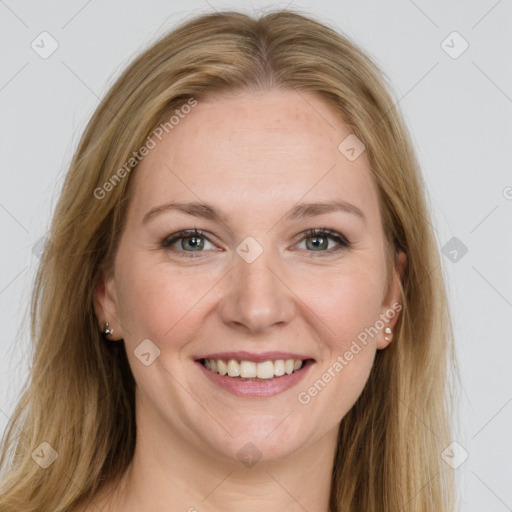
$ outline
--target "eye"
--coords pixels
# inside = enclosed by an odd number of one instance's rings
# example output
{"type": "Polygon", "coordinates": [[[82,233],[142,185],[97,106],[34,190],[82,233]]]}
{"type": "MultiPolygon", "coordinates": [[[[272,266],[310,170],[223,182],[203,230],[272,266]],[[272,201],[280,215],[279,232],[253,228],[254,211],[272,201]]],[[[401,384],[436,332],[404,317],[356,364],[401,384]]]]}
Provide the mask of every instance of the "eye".
{"type": "Polygon", "coordinates": [[[302,239],[300,243],[306,241],[306,249],[313,249],[307,252],[316,252],[327,253],[326,256],[344,249],[351,247],[351,244],[344,236],[337,232],[324,228],[320,229],[311,229],[306,232],[306,236],[302,239]],[[329,248],[329,240],[334,240],[337,244],[337,246],[329,248]]]}
{"type": "MultiPolygon", "coordinates": [[[[325,253],[320,256],[327,256],[337,252],[351,247],[351,243],[340,233],[324,228],[320,229],[311,229],[304,233],[306,236],[298,243],[306,242],[307,252],[325,253]],[[337,245],[329,248],[329,240],[336,242],[337,245]]],[[[160,242],[161,247],[167,249],[180,253],[190,253],[185,257],[198,257],[205,247],[205,243],[215,247],[208,239],[203,231],[195,229],[193,230],[182,230],[166,237],[160,242]]]]}
{"type": "MultiPolygon", "coordinates": [[[[180,251],[193,253],[202,253],[205,246],[205,241],[213,246],[202,231],[195,229],[193,230],[183,230],[173,234],[163,239],[160,244],[162,248],[169,249],[180,252],[180,251]],[[172,247],[178,242],[180,242],[178,247],[172,247]]],[[[194,254],[190,254],[191,258],[196,256],[194,254]]]]}

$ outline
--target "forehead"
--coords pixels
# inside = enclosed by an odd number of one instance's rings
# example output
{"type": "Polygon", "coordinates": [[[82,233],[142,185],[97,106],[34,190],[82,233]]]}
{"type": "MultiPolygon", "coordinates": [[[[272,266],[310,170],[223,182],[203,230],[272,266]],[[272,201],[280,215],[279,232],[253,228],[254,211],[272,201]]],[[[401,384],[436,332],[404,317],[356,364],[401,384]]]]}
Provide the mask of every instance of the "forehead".
{"type": "Polygon", "coordinates": [[[274,205],[276,214],[298,202],[342,199],[355,204],[369,216],[378,214],[377,195],[364,152],[352,162],[339,150],[338,145],[352,133],[338,114],[314,92],[272,91],[226,93],[201,100],[187,114],[181,113],[179,120],[160,141],[153,136],[156,145],[142,160],[132,178],[134,185],[133,209],[140,218],[149,208],[171,201],[185,200],[206,202],[219,205],[224,212],[235,214],[253,212],[258,215],[268,214],[269,203],[274,205]]]}

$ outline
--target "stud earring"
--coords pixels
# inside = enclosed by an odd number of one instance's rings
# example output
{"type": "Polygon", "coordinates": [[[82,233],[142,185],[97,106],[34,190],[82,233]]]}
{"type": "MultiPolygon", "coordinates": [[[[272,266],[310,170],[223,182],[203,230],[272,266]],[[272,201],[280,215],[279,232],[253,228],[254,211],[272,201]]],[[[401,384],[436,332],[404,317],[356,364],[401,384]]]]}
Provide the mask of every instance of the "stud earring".
{"type": "Polygon", "coordinates": [[[385,335],[384,338],[387,342],[391,342],[392,336],[393,336],[393,332],[391,328],[390,327],[386,327],[384,330],[385,335]]]}
{"type": "Polygon", "coordinates": [[[112,335],[113,335],[113,329],[110,329],[109,326],[108,321],[104,326],[101,333],[102,333],[104,339],[107,339],[107,336],[112,335]]]}

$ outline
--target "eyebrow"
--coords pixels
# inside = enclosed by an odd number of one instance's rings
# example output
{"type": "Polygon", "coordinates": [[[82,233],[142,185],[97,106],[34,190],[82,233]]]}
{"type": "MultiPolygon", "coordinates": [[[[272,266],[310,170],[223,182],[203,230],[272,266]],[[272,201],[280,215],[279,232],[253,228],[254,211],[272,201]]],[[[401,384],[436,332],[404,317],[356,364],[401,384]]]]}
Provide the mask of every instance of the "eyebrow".
{"type": "MultiPolygon", "coordinates": [[[[143,217],[142,223],[145,223],[160,213],[167,211],[178,211],[193,216],[215,221],[220,221],[224,223],[228,223],[229,216],[225,213],[216,209],[213,205],[201,202],[171,202],[151,208],[143,217]]],[[[353,214],[359,217],[366,223],[366,219],[362,210],[356,206],[345,201],[336,200],[334,201],[307,203],[300,203],[296,205],[288,212],[284,215],[284,220],[291,220],[312,217],[340,211],[353,214]]]]}

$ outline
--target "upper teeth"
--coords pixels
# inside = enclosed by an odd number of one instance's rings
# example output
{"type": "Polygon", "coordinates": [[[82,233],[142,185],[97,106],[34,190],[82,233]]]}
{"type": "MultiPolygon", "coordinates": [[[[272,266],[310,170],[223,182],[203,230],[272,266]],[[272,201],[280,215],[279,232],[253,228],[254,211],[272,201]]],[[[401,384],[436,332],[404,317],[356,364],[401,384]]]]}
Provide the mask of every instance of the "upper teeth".
{"type": "Polygon", "coordinates": [[[212,371],[221,375],[227,375],[231,377],[253,378],[268,379],[286,374],[290,374],[302,367],[303,361],[299,359],[273,360],[255,363],[257,362],[243,360],[239,361],[232,359],[227,361],[220,359],[203,359],[204,366],[212,371]]]}

